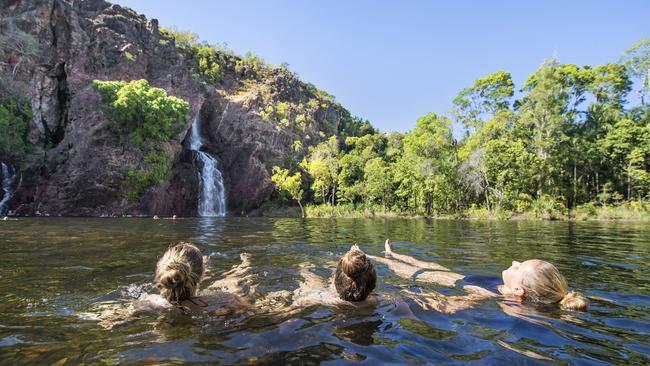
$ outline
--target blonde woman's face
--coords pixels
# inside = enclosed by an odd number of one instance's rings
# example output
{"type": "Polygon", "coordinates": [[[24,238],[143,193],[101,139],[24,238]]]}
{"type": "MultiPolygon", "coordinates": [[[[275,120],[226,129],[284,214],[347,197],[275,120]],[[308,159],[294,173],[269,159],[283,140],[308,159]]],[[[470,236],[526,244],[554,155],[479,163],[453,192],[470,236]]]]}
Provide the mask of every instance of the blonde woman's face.
{"type": "Polygon", "coordinates": [[[504,295],[516,295],[520,296],[523,292],[521,285],[524,277],[537,270],[542,261],[532,259],[534,260],[528,260],[524,262],[513,261],[510,267],[502,272],[502,276],[504,284],[497,289],[504,295]]]}

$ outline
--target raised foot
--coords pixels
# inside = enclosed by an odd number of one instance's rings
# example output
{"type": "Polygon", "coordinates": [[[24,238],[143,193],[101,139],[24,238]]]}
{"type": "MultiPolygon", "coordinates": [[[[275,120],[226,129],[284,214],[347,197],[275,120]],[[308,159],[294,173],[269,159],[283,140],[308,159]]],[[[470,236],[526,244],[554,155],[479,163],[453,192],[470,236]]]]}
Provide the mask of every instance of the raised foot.
{"type": "Polygon", "coordinates": [[[387,254],[391,254],[392,252],[392,241],[389,239],[388,238],[385,242],[385,253],[387,254]]]}

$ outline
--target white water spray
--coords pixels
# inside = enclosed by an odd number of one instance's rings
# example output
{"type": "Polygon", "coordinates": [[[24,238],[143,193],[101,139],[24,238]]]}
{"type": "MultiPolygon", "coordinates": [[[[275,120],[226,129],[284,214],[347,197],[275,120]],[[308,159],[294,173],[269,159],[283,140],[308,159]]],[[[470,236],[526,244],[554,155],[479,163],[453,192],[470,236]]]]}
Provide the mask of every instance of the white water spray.
{"type": "Polygon", "coordinates": [[[12,197],[18,187],[19,187],[22,180],[22,176],[17,173],[12,167],[1,161],[0,166],[0,173],[2,194],[0,202],[0,215],[4,215],[7,209],[7,205],[9,201],[12,197]]]}
{"type": "Polygon", "coordinates": [[[199,187],[199,191],[198,212],[199,216],[218,216],[223,217],[226,213],[226,202],[225,191],[223,183],[223,177],[218,168],[218,163],[216,159],[206,152],[200,151],[203,145],[202,138],[200,131],[200,120],[198,116],[193,121],[188,142],[190,150],[195,152],[194,161],[198,169],[199,187]],[[196,163],[198,159],[199,164],[196,163]]]}

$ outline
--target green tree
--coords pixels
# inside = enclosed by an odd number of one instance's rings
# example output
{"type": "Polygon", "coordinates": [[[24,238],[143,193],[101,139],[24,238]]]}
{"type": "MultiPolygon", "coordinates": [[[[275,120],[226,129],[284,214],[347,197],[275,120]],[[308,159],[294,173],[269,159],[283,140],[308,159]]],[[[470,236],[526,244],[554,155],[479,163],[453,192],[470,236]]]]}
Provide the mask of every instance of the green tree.
{"type": "Polygon", "coordinates": [[[215,83],[221,80],[223,73],[220,57],[216,50],[211,46],[204,45],[197,48],[196,54],[198,65],[198,70],[205,80],[210,83],[215,83]]]}
{"type": "Polygon", "coordinates": [[[344,201],[355,204],[368,196],[366,189],[366,180],[364,179],[366,163],[373,158],[382,156],[386,145],[386,138],[381,134],[367,134],[360,137],[348,137],[345,141],[345,148],[346,152],[340,157],[339,164],[338,185],[339,189],[338,196],[344,201]]]}
{"type": "Polygon", "coordinates": [[[182,99],[167,95],[166,90],[150,86],[147,80],[142,79],[128,82],[120,81],[107,81],[93,80],[93,88],[100,93],[102,99],[108,106],[108,111],[119,131],[130,134],[133,142],[137,145],[141,145],[146,141],[167,141],[177,132],[178,128],[184,124],[189,107],[188,103],[182,99]]]}
{"type": "Polygon", "coordinates": [[[456,179],[456,166],[457,160],[455,143],[450,126],[450,122],[447,118],[437,116],[434,112],[419,118],[415,128],[404,136],[404,157],[401,163],[401,178],[407,179],[414,196],[414,205],[417,210],[419,200],[423,205],[425,214],[429,215],[434,211],[450,211],[457,202],[458,195],[455,185],[456,179]]]}
{"type": "Polygon", "coordinates": [[[545,62],[540,69],[527,80],[524,88],[528,92],[520,102],[518,106],[523,125],[528,130],[532,148],[539,160],[539,172],[537,178],[537,195],[540,196],[546,193],[557,193],[558,182],[555,178],[557,174],[558,161],[560,153],[559,148],[567,138],[564,132],[564,126],[567,116],[570,95],[568,89],[565,85],[566,73],[567,68],[561,68],[555,59],[545,62]]]}
{"type": "Polygon", "coordinates": [[[381,203],[386,211],[387,210],[391,201],[392,191],[392,183],[393,179],[392,172],[389,165],[380,157],[376,157],[367,161],[364,167],[364,171],[365,193],[368,201],[374,203],[381,203]]]}
{"type": "Polygon", "coordinates": [[[454,105],[454,113],[458,121],[462,123],[466,128],[471,127],[476,129],[480,128],[483,122],[482,116],[486,114],[494,114],[501,110],[508,109],[510,105],[510,99],[514,94],[514,85],[509,72],[498,71],[483,78],[476,80],[472,88],[467,88],[462,90],[453,101],[454,105]]]}
{"type": "Polygon", "coordinates": [[[306,156],[301,165],[310,175],[313,179],[313,183],[311,188],[314,193],[324,204],[329,196],[329,203],[334,206],[339,172],[339,142],[335,135],[326,140],[314,147],[310,147],[308,156],[306,156]]]}
{"type": "Polygon", "coordinates": [[[304,192],[302,185],[302,175],[299,171],[291,176],[288,169],[283,169],[277,166],[273,166],[273,174],[271,178],[278,190],[287,192],[292,199],[296,200],[301,210],[301,214],[304,219],[305,213],[302,203],[304,192]]]}
{"type": "Polygon", "coordinates": [[[634,78],[640,79],[642,84],[642,104],[644,103],[643,96],[646,93],[650,93],[650,38],[646,38],[641,40],[626,50],[621,58],[621,61],[628,71],[630,75],[634,78]]]}
{"type": "Polygon", "coordinates": [[[621,178],[616,182],[619,186],[622,180],[626,182],[626,197],[628,200],[633,198],[634,191],[638,191],[638,196],[642,197],[647,194],[650,186],[650,125],[645,121],[635,121],[625,118],[618,121],[608,133],[602,141],[601,147],[619,173],[621,178]],[[625,178],[621,177],[624,173],[625,178]]]}

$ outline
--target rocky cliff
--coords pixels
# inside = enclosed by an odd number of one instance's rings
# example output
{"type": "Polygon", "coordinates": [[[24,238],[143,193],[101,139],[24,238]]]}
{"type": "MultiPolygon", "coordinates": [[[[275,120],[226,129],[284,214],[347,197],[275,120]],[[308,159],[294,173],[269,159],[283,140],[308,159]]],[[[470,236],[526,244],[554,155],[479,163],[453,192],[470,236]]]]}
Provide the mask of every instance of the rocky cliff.
{"type": "Polygon", "coordinates": [[[309,146],[350,127],[349,114],[328,95],[301,81],[284,67],[253,67],[237,56],[222,50],[219,56],[222,74],[218,81],[207,81],[196,71],[196,63],[179,46],[173,35],[160,29],[156,19],[148,19],[126,8],[100,0],[3,0],[0,12],[0,73],[4,98],[24,98],[31,111],[27,139],[30,149],[21,164],[9,153],[0,154],[0,160],[20,167],[23,181],[7,205],[9,209],[23,215],[43,214],[96,216],[105,215],[196,215],[199,184],[192,153],[184,145],[191,124],[197,117],[205,134],[204,149],[218,159],[224,178],[229,215],[247,214],[268,200],[274,189],[269,177],[272,166],[289,160],[299,161],[309,146]],[[151,85],[165,89],[168,94],[184,99],[190,106],[186,122],[174,137],[161,143],[171,167],[165,179],[145,191],[135,202],[127,199],[128,189],[124,183],[125,169],[143,165],[143,151],[115,131],[98,94],[92,87],[92,80],[148,80],[151,85]]]}

